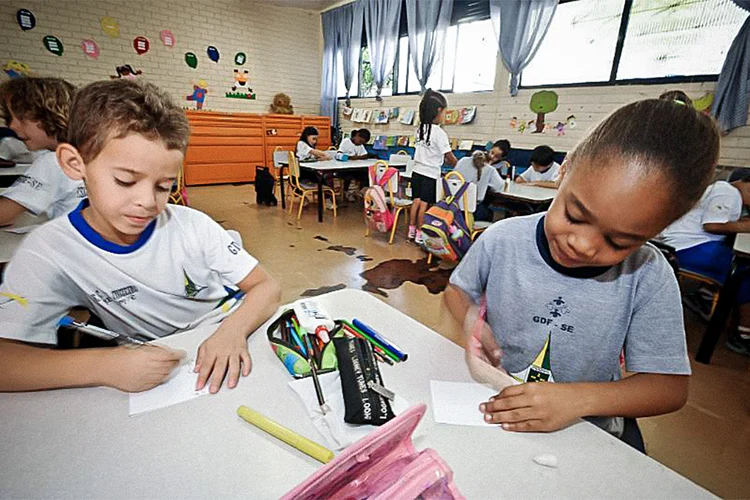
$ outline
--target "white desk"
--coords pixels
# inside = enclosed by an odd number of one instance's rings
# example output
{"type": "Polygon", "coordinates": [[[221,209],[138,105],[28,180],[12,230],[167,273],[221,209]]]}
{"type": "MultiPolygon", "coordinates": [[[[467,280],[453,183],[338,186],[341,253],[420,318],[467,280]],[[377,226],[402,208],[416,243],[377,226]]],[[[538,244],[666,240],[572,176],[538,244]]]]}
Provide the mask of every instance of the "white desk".
{"type": "Polygon", "coordinates": [[[735,242],[733,246],[733,249],[736,254],[740,254],[744,256],[750,256],[750,233],[740,233],[736,235],[735,242]]]}
{"type": "Polygon", "coordinates": [[[318,221],[322,223],[323,217],[323,174],[349,170],[360,170],[368,168],[376,163],[379,159],[367,159],[365,160],[353,160],[344,162],[335,160],[331,160],[312,162],[300,162],[300,167],[315,171],[318,179],[318,221]]]}
{"type": "Polygon", "coordinates": [[[557,193],[556,189],[547,188],[520,183],[511,182],[508,189],[501,192],[493,192],[494,196],[530,203],[545,203],[553,200],[557,193]]]}
{"type": "Polygon", "coordinates": [[[15,166],[6,168],[0,168],[0,177],[5,176],[19,176],[25,174],[25,173],[31,165],[30,163],[17,163],[15,166]]]}
{"type": "MultiPolygon", "coordinates": [[[[264,326],[249,339],[254,371],[235,388],[139,416],[128,417],[128,396],[113,389],[94,388],[0,395],[0,498],[52,497],[61,498],[277,498],[315,471],[320,464],[241,420],[234,412],[242,403],[315,440],[322,440],[287,383],[291,378],[269,347],[264,326]]],[[[460,427],[435,424],[430,406],[429,380],[470,381],[461,348],[364,291],[343,290],[319,296],[318,300],[335,317],[362,319],[400,345],[410,355],[407,362],[382,368],[385,384],[412,403],[427,402],[428,410],[415,434],[415,447],[436,449],[454,471],[457,486],[467,498],[709,498],[710,493],[584,421],[554,434],[527,434],[506,432],[496,427],[460,427]],[[551,452],[559,458],[559,469],[549,469],[532,463],[533,456],[551,452]]],[[[198,331],[166,339],[172,345],[194,349],[206,333],[198,331]]]]}
{"type": "Polygon", "coordinates": [[[47,220],[46,216],[38,217],[25,212],[17,218],[16,223],[11,226],[7,226],[4,228],[0,228],[0,264],[4,264],[10,261],[14,253],[28,234],[29,233],[21,234],[11,233],[2,229],[13,227],[23,227],[42,223],[47,220]]]}

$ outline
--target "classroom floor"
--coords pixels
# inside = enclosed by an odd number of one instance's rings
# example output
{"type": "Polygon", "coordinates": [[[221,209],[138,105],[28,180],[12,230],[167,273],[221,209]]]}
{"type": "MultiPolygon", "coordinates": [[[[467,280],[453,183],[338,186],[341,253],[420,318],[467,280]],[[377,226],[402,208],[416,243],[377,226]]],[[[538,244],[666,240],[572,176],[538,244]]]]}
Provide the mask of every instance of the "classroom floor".
{"type": "MultiPolygon", "coordinates": [[[[336,220],[328,210],[323,223],[317,222],[315,205],[306,206],[300,222],[279,207],[256,206],[253,185],[220,185],[188,188],[191,206],[207,213],[226,228],[238,230],[242,235],[245,248],[262,262],[266,269],[281,282],[283,289],[282,301],[288,302],[302,295],[313,295],[346,287],[369,290],[389,304],[454,341],[458,340],[458,330],[442,307],[439,292],[445,287],[450,270],[426,266],[423,251],[405,241],[406,228],[402,221],[393,246],[381,233],[365,239],[360,204],[350,204],[340,209],[336,220]]],[[[683,409],[670,415],[639,420],[649,455],[719,496],[729,498],[750,498],[750,359],[735,354],[725,349],[722,339],[710,366],[693,362],[689,402],[683,409]]],[[[689,349],[693,357],[705,326],[690,312],[685,312],[689,349]]]]}

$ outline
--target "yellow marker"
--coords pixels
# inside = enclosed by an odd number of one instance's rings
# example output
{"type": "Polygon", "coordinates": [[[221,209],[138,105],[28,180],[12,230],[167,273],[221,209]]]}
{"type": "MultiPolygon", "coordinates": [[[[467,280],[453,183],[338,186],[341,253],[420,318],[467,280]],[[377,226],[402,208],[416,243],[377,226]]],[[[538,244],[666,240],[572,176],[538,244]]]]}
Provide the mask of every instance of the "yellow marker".
{"type": "Polygon", "coordinates": [[[313,441],[285,427],[257,412],[243,405],[237,409],[237,413],[240,417],[264,431],[281,440],[324,464],[333,459],[334,455],[332,451],[313,441]]]}

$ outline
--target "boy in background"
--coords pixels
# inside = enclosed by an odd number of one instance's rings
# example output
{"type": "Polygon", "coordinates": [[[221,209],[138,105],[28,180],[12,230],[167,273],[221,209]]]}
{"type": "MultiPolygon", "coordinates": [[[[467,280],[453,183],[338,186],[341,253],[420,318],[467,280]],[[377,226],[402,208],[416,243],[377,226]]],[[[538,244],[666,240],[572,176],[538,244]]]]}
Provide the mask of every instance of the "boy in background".
{"type": "Polygon", "coordinates": [[[530,158],[531,167],[526,170],[516,178],[516,182],[521,183],[527,183],[542,187],[555,188],[557,179],[560,172],[560,165],[554,161],[554,151],[549,146],[543,145],[535,148],[532,152],[530,158]]]}

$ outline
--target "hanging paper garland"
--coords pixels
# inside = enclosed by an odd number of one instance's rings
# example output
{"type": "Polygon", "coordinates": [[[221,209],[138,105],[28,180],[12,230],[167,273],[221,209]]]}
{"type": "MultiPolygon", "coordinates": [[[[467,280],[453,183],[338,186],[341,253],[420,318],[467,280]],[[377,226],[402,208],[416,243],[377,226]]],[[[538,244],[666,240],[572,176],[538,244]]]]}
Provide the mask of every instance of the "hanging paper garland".
{"type": "Polygon", "coordinates": [[[103,32],[110,37],[115,38],[120,37],[120,27],[116,19],[108,16],[101,18],[100,23],[103,32]]]}
{"type": "Polygon", "coordinates": [[[98,59],[100,52],[99,46],[94,40],[90,39],[86,39],[81,42],[81,48],[85,55],[94,59],[98,59]]]}
{"type": "Polygon", "coordinates": [[[58,56],[62,56],[64,49],[62,42],[57,37],[50,35],[43,37],[43,42],[48,51],[58,56]]]}
{"type": "Polygon", "coordinates": [[[185,53],[185,61],[188,66],[193,69],[197,69],[196,68],[198,64],[197,56],[194,53],[190,52],[186,52],[188,53],[185,53]]]}
{"type": "Polygon", "coordinates": [[[19,25],[22,30],[25,31],[33,29],[36,25],[36,20],[34,14],[30,10],[26,9],[19,9],[16,14],[16,18],[19,25]]]}
{"type": "Polygon", "coordinates": [[[234,63],[239,66],[244,65],[246,61],[246,54],[242,52],[238,52],[234,57],[234,63]]]}
{"type": "Polygon", "coordinates": [[[173,48],[176,44],[176,40],[173,34],[170,30],[162,30],[160,33],[160,38],[162,42],[165,46],[169,48],[173,48]]]}
{"type": "Polygon", "coordinates": [[[210,60],[216,63],[218,63],[220,56],[218,49],[214,46],[208,46],[207,50],[207,54],[210,60]]]}
{"type": "Polygon", "coordinates": [[[142,55],[148,52],[150,47],[150,43],[147,37],[139,36],[134,39],[133,44],[134,49],[138,55],[142,55]]]}

